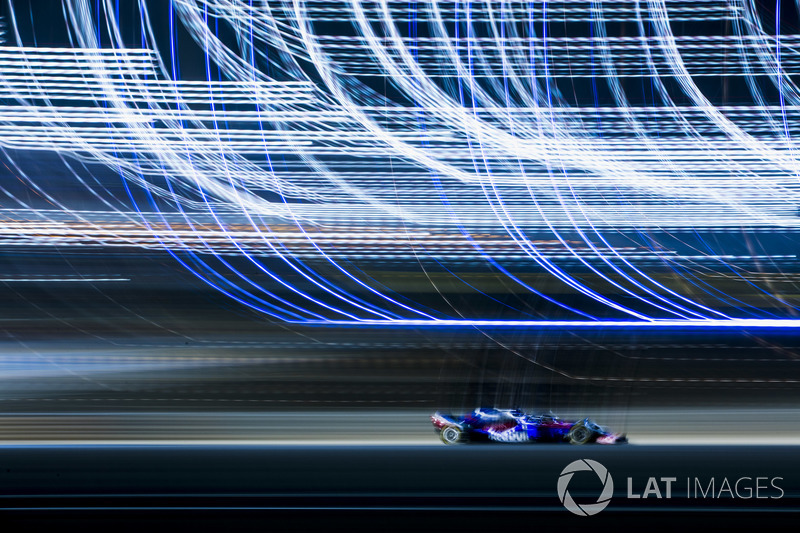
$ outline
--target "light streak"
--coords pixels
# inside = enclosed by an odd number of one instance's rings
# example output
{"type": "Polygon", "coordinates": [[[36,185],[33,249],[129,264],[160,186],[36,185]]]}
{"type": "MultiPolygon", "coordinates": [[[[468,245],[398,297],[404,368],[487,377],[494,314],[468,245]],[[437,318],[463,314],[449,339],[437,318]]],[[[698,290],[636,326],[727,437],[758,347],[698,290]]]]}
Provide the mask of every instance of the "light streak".
{"type": "Polygon", "coordinates": [[[46,278],[42,277],[43,278],[0,278],[0,282],[7,283],[15,283],[19,282],[32,283],[51,283],[55,282],[59,283],[84,282],[92,283],[101,282],[128,282],[132,280],[125,278],[66,278],[50,277],[46,278]]]}
{"type": "Polygon", "coordinates": [[[320,322],[309,322],[318,325],[340,326],[413,327],[458,327],[507,328],[588,328],[593,329],[616,328],[698,328],[702,329],[727,328],[743,329],[756,328],[800,328],[800,321],[791,319],[708,319],[704,320],[690,319],[671,320],[661,319],[649,321],[627,320],[599,320],[595,321],[577,320],[473,320],[466,319],[451,320],[370,320],[348,321],[335,320],[320,322]]]}
{"type": "MultiPolygon", "coordinates": [[[[800,302],[757,281],[737,263],[792,262],[797,254],[704,248],[671,234],[702,231],[714,236],[741,229],[756,236],[800,232],[800,192],[797,129],[800,125],[800,92],[791,77],[800,73],[800,34],[767,33],[752,3],[741,0],[677,0],[417,2],[386,0],[173,0],[167,10],[163,2],[62,1],[71,46],[35,46],[10,1],[0,51],[0,143],[10,162],[9,170],[49,205],[34,208],[7,187],[0,243],[8,245],[128,246],[166,249],[197,275],[246,305],[287,321],[372,323],[448,325],[453,316],[477,327],[497,322],[466,319],[458,308],[434,310],[391,292],[351,262],[392,261],[407,268],[421,262],[442,262],[455,279],[470,270],[457,265],[490,265],[522,292],[591,318],[600,304],[613,317],[633,317],[654,326],[728,324],[737,328],[765,312],[719,291],[701,270],[729,272],[775,302],[762,325],[784,328],[800,302]],[[28,173],[18,154],[52,152],[76,161],[74,186],[84,187],[108,209],[96,215],[61,200],[45,177],[28,173]],[[523,280],[526,271],[545,272],[580,303],[573,303],[523,280]],[[702,85],[716,78],[741,81],[749,90],[725,102],[702,85]],[[124,181],[122,196],[112,188],[95,166],[110,168],[124,181]],[[702,22],[709,35],[675,34],[683,21],[702,22]],[[650,84],[650,99],[632,95],[631,82],[650,84]],[[592,89],[593,97],[567,96],[567,85],[592,89]],[[639,36],[617,31],[620,24],[638,28],[639,36]],[[716,23],[728,21],[732,30],[714,34],[716,23]],[[191,54],[204,60],[180,68],[191,54]],[[274,292],[281,287],[293,294],[291,301],[274,292]],[[681,281],[665,285],[664,271],[681,281]],[[178,38],[180,25],[193,41],[178,38]]],[[[592,320],[592,324],[629,324],[625,321],[592,320]]]]}

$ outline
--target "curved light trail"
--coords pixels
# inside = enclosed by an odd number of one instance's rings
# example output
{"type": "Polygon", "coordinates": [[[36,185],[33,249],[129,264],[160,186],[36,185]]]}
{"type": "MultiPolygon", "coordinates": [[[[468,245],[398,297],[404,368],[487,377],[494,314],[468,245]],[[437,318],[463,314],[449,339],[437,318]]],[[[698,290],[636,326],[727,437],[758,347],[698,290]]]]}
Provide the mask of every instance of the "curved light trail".
{"type": "Polygon", "coordinates": [[[42,3],[7,0],[0,32],[0,142],[5,158],[0,245],[116,246],[166,249],[195,274],[238,301],[279,320],[302,323],[391,323],[412,325],[679,324],[794,326],[800,305],[794,273],[800,217],[800,144],[794,132],[800,128],[800,25],[797,9],[767,9],[747,0],[394,1],[386,0],[171,0],[66,0],[47,4],[62,8],[63,28],[47,28],[54,18],[42,3]],[[511,321],[466,309],[444,297],[441,306],[392,286],[393,272],[414,272],[441,294],[430,273],[441,275],[490,303],[500,300],[469,281],[475,272],[492,273],[527,303],[502,303],[518,316],[511,321]],[[59,161],[59,179],[29,164],[41,152],[59,161]],[[91,202],[80,204],[61,192],[66,187],[83,190],[91,202]],[[737,285],[735,295],[716,280],[737,285]]]}

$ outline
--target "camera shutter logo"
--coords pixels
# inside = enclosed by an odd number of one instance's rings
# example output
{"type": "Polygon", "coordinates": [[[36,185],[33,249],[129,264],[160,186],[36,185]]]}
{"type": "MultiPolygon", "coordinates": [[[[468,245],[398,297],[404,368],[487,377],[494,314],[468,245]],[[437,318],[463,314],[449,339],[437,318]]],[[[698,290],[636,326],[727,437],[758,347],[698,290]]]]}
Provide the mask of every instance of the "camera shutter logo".
{"type": "Polygon", "coordinates": [[[597,514],[605,508],[609,503],[612,496],[614,487],[612,478],[607,469],[603,465],[596,461],[589,459],[581,459],[573,462],[566,466],[560,475],[557,485],[557,492],[560,500],[567,510],[579,516],[589,516],[597,514]],[[603,484],[603,489],[596,503],[588,504],[577,504],[568,491],[568,486],[574,474],[581,471],[593,471],[598,477],[603,484]]]}

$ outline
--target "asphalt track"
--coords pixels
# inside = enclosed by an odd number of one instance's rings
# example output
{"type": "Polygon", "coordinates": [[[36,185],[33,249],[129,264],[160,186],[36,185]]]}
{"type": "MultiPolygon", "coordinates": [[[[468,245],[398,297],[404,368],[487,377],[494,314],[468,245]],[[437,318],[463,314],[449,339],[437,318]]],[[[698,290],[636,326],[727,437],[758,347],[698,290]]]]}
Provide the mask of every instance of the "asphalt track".
{"type": "MultiPolygon", "coordinates": [[[[118,444],[225,445],[376,446],[443,446],[432,430],[429,409],[397,410],[375,408],[367,409],[334,410],[234,411],[211,412],[201,411],[154,412],[88,411],[39,413],[0,413],[0,445],[71,444],[75,445],[118,444]]],[[[745,445],[800,446],[800,407],[692,409],[659,408],[633,409],[623,411],[593,408],[580,412],[559,412],[562,418],[576,420],[588,416],[615,432],[625,432],[633,444],[652,446],[745,445]]],[[[82,407],[86,402],[74,401],[73,407],[82,407]]]]}
{"type": "MultiPolygon", "coordinates": [[[[426,530],[488,530],[558,524],[562,530],[639,527],[647,524],[710,526],[714,529],[790,524],[800,516],[800,455],[797,447],[775,446],[647,446],[471,445],[454,447],[376,446],[7,446],[0,448],[0,520],[10,526],[79,525],[85,529],[113,527],[117,531],[133,531],[174,521],[203,530],[259,529],[264,530],[328,531],[333,527],[357,527],[379,531],[426,530]],[[615,486],[609,505],[596,516],[576,516],[564,509],[555,490],[562,470],[571,462],[589,458],[606,466],[615,486]],[[652,477],[659,488],[642,498],[652,477]],[[674,478],[668,499],[664,478],[674,478]]],[[[576,503],[595,503],[603,485],[592,472],[577,472],[567,486],[576,503]]]]}

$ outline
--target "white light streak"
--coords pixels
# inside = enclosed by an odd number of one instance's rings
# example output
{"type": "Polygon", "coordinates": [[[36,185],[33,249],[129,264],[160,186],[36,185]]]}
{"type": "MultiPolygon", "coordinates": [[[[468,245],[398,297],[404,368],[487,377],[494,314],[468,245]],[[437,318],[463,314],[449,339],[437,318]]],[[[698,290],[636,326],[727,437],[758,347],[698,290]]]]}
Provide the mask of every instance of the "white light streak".
{"type": "MultiPolygon", "coordinates": [[[[245,304],[284,320],[404,321],[408,325],[450,322],[372,283],[347,260],[454,261],[491,264],[525,291],[547,298],[503,266],[509,259],[550,275],[571,293],[652,325],[746,323],[757,309],[738,305],[695,284],[697,268],[739,271],[738,261],[795,261],[795,253],[678,248],[670,234],[691,231],[718,233],[740,228],[789,234],[800,229],[800,146],[793,134],[800,126],[800,93],[791,76],[800,73],[800,34],[768,34],[752,4],[739,0],[465,2],[364,0],[269,0],[256,5],[240,0],[173,0],[170,9],[136,1],[139,43],[126,41],[130,28],[119,27],[114,2],[63,1],[72,47],[24,45],[14,3],[10,2],[10,30],[0,50],[0,144],[13,162],[18,151],[56,152],[80,163],[104,165],[125,179],[131,196],[121,199],[86,167],[74,171],[75,182],[109,206],[99,218],[74,208],[50,191],[46,176],[29,176],[21,163],[8,169],[56,209],[52,212],[9,204],[0,242],[14,246],[40,245],[161,247],[198,258],[197,274],[245,304]],[[704,84],[718,78],[748,89],[722,102],[704,84]],[[179,75],[181,51],[190,49],[205,62],[184,79],[179,75]],[[667,288],[641,264],[673,270],[684,286],[667,288]],[[244,257],[250,270],[227,263],[220,272],[202,257],[244,257]],[[681,22],[700,22],[709,34],[676,34],[681,22]],[[293,277],[291,283],[261,259],[277,260],[293,277]],[[294,292],[291,302],[270,292],[277,286],[294,292]],[[162,39],[167,21],[152,18],[169,13],[169,44],[162,39]],[[625,237],[647,231],[646,245],[625,237]],[[178,40],[180,25],[195,41],[178,40]],[[650,87],[635,99],[631,86],[650,87]],[[233,274],[233,287],[219,280],[233,274]]],[[[800,306],[773,292],[782,309],[774,327],[800,306]]]]}

